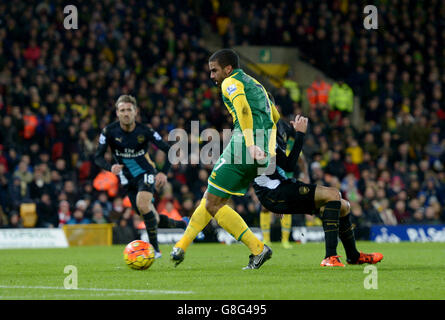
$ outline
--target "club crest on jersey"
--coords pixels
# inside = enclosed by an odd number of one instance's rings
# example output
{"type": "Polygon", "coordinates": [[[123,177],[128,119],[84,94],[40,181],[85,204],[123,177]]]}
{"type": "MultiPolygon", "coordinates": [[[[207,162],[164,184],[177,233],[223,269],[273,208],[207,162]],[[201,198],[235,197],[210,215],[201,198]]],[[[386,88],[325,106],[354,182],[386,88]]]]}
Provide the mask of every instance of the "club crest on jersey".
{"type": "Polygon", "coordinates": [[[139,135],[138,137],[137,135],[137,139],[138,143],[143,143],[145,141],[145,137],[143,135],[139,135]]]}
{"type": "Polygon", "coordinates": [[[305,186],[301,186],[299,189],[299,191],[300,195],[304,195],[308,193],[309,191],[309,187],[305,186]]]}
{"type": "Polygon", "coordinates": [[[227,93],[230,95],[234,93],[237,89],[235,84],[233,84],[231,85],[226,88],[227,93]]]}

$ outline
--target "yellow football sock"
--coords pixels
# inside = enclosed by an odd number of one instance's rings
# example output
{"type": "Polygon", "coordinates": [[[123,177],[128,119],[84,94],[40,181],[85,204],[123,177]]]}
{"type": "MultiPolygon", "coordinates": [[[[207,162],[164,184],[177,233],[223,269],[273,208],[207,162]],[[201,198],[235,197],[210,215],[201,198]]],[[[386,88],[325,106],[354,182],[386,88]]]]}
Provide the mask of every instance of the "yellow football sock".
{"type": "Polygon", "coordinates": [[[257,255],[263,251],[264,245],[253,233],[239,214],[227,205],[220,208],[214,217],[220,226],[232,235],[236,240],[241,241],[248,247],[252,254],[257,255]]]}
{"type": "Polygon", "coordinates": [[[210,221],[212,217],[205,207],[206,200],[207,199],[203,198],[200,203],[200,204],[195,210],[184,233],[182,237],[175,245],[175,247],[178,247],[186,251],[188,247],[194,240],[197,236],[205,227],[210,221]]]}
{"type": "Polygon", "coordinates": [[[260,226],[263,236],[264,242],[269,242],[270,244],[270,237],[271,217],[271,213],[269,212],[261,212],[260,215],[260,226]]]}
{"type": "Polygon", "coordinates": [[[291,230],[292,222],[292,215],[288,214],[284,214],[282,219],[281,220],[281,226],[282,236],[281,241],[284,242],[289,242],[289,238],[291,230]]]}

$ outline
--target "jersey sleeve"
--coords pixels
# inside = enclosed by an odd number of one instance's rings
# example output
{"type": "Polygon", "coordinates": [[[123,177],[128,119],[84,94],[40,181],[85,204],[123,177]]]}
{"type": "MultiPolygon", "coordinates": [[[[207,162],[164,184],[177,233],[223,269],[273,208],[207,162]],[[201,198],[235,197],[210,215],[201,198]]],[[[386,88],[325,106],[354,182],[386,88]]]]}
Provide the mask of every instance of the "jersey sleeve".
{"type": "Polygon", "coordinates": [[[279,112],[276,107],[275,104],[271,103],[273,102],[269,100],[271,107],[273,122],[276,124],[280,118],[280,116],[279,112]]]}
{"type": "Polygon", "coordinates": [[[161,135],[156,131],[151,128],[148,128],[148,140],[154,144],[160,149],[166,153],[168,153],[169,149],[170,149],[170,145],[163,140],[161,135]]]}
{"type": "Polygon", "coordinates": [[[222,92],[223,96],[231,102],[235,110],[236,116],[239,123],[245,139],[247,147],[254,145],[253,130],[253,118],[251,108],[247,100],[244,89],[244,85],[239,81],[233,78],[228,77],[224,80],[222,84],[222,92]]]}
{"type": "Polygon", "coordinates": [[[288,172],[293,172],[297,165],[299,156],[302,149],[303,143],[304,138],[305,134],[301,132],[296,132],[295,137],[295,142],[291,151],[286,157],[286,151],[279,148],[277,148],[277,165],[281,167],[284,170],[288,172]]]}
{"type": "Polygon", "coordinates": [[[104,156],[107,150],[108,145],[107,136],[107,128],[104,128],[101,133],[99,137],[99,141],[98,146],[95,153],[94,160],[95,164],[99,167],[105,170],[110,171],[111,171],[111,167],[112,165],[106,161],[104,156]]]}

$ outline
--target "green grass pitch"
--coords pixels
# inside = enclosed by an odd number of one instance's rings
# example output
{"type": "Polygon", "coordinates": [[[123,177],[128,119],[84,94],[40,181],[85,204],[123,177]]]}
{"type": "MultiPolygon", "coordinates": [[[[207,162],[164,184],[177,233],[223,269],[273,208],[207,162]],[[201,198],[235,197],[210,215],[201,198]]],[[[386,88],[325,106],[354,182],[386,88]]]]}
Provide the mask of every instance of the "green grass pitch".
{"type": "MultiPolygon", "coordinates": [[[[371,273],[364,273],[365,265],[348,265],[344,268],[324,268],[319,266],[324,254],[324,243],[295,244],[292,249],[282,249],[279,243],[274,243],[272,259],[267,262],[258,270],[241,270],[248,262],[248,250],[244,245],[204,244],[193,244],[187,252],[184,262],[175,269],[169,259],[170,245],[161,245],[163,257],[155,261],[149,270],[138,271],[128,268],[123,261],[123,246],[97,247],[73,247],[65,249],[32,249],[0,250],[0,300],[26,299],[30,300],[125,299],[164,300],[264,300],[339,299],[427,299],[432,300],[445,298],[445,243],[388,243],[358,242],[358,249],[367,252],[378,251],[384,254],[384,260],[376,265],[377,279],[377,289],[366,289],[364,284],[371,273]],[[77,268],[77,289],[64,289],[65,278],[75,276],[71,271],[63,273],[68,264],[77,268]]],[[[339,254],[344,256],[344,251],[340,247],[339,254]]]]}

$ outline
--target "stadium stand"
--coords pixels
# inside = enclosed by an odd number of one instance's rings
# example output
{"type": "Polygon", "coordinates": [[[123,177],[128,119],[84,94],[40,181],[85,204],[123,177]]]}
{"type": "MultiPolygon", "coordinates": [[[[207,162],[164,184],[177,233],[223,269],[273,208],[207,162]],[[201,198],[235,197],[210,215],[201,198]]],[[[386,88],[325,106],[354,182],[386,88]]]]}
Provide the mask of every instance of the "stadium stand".
{"type": "MultiPolygon", "coordinates": [[[[300,50],[302,58],[336,81],[336,97],[325,94],[320,102],[311,94],[310,127],[303,150],[309,164],[312,182],[337,187],[351,203],[354,223],[360,228],[375,224],[437,224],[445,221],[445,98],[443,93],[445,86],[445,3],[438,0],[426,1],[379,1],[380,27],[387,32],[363,30],[361,7],[364,1],[265,1],[246,2],[226,0],[221,1],[168,1],[130,1],[131,5],[118,1],[81,3],[79,7],[79,30],[64,30],[62,1],[42,2],[33,6],[24,3],[0,2],[0,211],[2,227],[22,226],[19,212],[23,203],[37,203],[38,227],[60,226],[67,222],[75,210],[81,210],[89,220],[93,218],[93,207],[103,208],[103,221],[136,228],[140,221],[127,214],[122,203],[123,195],[94,189],[93,182],[100,172],[92,160],[100,130],[114,119],[114,102],[120,94],[132,94],[137,98],[140,109],[139,121],[149,124],[165,138],[172,129],[182,128],[190,132],[190,120],[200,120],[200,130],[212,127],[220,130],[231,127],[231,117],[222,103],[218,90],[209,79],[207,61],[209,54],[202,34],[203,24],[209,24],[222,38],[225,45],[295,46],[300,50]],[[341,87],[358,98],[363,111],[363,127],[353,127],[348,116],[352,104],[331,106],[331,101],[341,101],[341,87]]],[[[174,200],[167,203],[185,217],[203,194],[210,167],[203,165],[173,165],[169,177],[174,200]]],[[[251,192],[246,197],[233,199],[236,209],[250,225],[258,224],[259,204],[251,192]]],[[[279,98],[281,110],[288,110],[293,99],[284,87],[279,98]]],[[[166,159],[153,148],[153,157],[160,167],[166,159]]]]}

